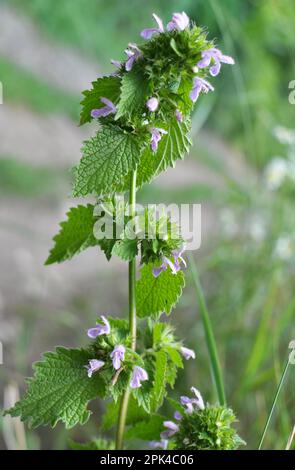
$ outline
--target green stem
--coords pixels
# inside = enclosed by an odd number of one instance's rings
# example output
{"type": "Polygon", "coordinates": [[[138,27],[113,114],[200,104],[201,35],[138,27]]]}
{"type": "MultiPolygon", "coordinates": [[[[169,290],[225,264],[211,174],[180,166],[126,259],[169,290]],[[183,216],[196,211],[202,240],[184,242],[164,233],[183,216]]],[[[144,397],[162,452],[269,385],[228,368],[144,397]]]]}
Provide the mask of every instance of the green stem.
{"type": "Polygon", "coordinates": [[[288,357],[288,359],[285,366],[278,386],[272,405],[267,421],[265,425],[261,439],[259,445],[258,450],[261,450],[267,431],[274,411],[276,406],[277,402],[279,396],[285,380],[288,370],[290,362],[288,357]]]}
{"type": "MultiPolygon", "coordinates": [[[[135,295],[136,273],[136,257],[133,260],[129,262],[129,324],[131,339],[131,347],[134,352],[136,349],[136,300],[135,295]]],[[[130,197],[129,201],[130,207],[130,213],[131,219],[134,219],[136,215],[136,171],[134,171],[131,177],[130,188],[130,197]]]]}
{"type": "MultiPolygon", "coordinates": [[[[134,352],[136,349],[136,299],[135,295],[136,275],[136,258],[129,262],[129,328],[131,339],[131,348],[134,352]]],[[[116,449],[119,450],[123,448],[123,440],[130,394],[130,390],[126,389],[123,395],[120,406],[117,429],[116,440],[116,449]]],[[[131,176],[130,185],[129,199],[130,215],[131,219],[134,219],[136,212],[136,171],[134,171],[131,176]]]]}
{"type": "Polygon", "coordinates": [[[220,406],[226,405],[226,401],[223,381],[217,348],[212,326],[203,291],[201,286],[197,269],[193,256],[189,253],[190,267],[191,271],[193,280],[196,288],[196,292],[199,304],[201,317],[205,334],[206,341],[210,359],[214,382],[220,406]]]}

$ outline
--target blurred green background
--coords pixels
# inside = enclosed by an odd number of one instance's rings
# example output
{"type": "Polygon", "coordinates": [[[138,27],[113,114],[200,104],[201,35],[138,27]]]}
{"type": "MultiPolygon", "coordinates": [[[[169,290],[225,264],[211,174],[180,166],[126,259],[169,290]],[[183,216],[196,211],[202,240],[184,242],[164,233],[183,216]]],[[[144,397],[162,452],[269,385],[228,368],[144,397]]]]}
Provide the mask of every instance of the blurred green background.
{"type": "MultiPolygon", "coordinates": [[[[31,375],[31,364],[45,350],[52,350],[56,344],[76,346],[87,342],[85,331],[101,313],[124,316],[127,306],[127,284],[124,264],[117,261],[108,264],[101,254],[90,251],[63,265],[44,268],[43,263],[58,225],[70,205],[71,176],[68,169],[78,161],[82,140],[91,134],[91,127],[83,129],[77,126],[81,93],[97,76],[112,71],[110,59],[123,59],[127,42],[139,40],[139,31],[152,25],[151,13],[155,12],[167,22],[173,12],[183,10],[199,24],[208,26],[209,38],[216,38],[223,51],[236,59],[236,67],[224,67],[220,76],[213,81],[217,92],[200,99],[193,120],[192,134],[194,146],[189,157],[139,193],[140,202],[202,202],[202,248],[194,254],[199,269],[218,344],[229,403],[239,418],[239,434],[248,442],[248,449],[257,448],[276,388],[289,353],[288,344],[295,336],[295,292],[294,288],[295,234],[294,200],[295,166],[295,106],[289,102],[289,83],[295,79],[295,0],[173,0],[169,1],[117,0],[0,0],[0,80],[3,86],[3,102],[0,106],[0,338],[3,344],[4,364],[0,368],[1,396],[5,406],[9,406],[25,388],[23,376],[31,375]]],[[[209,362],[193,284],[188,275],[187,287],[180,304],[170,318],[187,346],[197,350],[197,359],[186,364],[173,394],[176,398],[194,384],[209,402],[216,400],[211,380],[209,362]]],[[[54,432],[46,428],[35,431],[26,430],[17,420],[0,420],[0,448],[58,449],[67,447],[67,438],[85,440],[97,435],[103,404],[98,402],[93,405],[94,414],[87,426],[66,432],[59,424],[54,432]]],[[[295,391],[294,366],[290,366],[265,442],[265,449],[284,449],[295,423],[295,391]]]]}

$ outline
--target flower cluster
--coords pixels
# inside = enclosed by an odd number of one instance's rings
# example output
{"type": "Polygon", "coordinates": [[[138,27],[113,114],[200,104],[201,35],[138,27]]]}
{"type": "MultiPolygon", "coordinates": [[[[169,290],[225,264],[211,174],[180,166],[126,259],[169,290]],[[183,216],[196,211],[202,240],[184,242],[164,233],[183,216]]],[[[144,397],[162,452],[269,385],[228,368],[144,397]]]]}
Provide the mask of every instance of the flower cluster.
{"type": "MultiPolygon", "coordinates": [[[[131,362],[126,356],[129,352],[127,344],[121,344],[125,341],[121,336],[119,343],[114,345],[114,338],[118,338],[115,330],[113,332],[109,321],[106,317],[102,315],[101,320],[96,326],[88,329],[87,334],[89,338],[94,340],[98,338],[103,340],[99,344],[97,349],[100,353],[99,357],[91,358],[86,366],[88,377],[91,378],[93,374],[107,367],[111,367],[114,371],[119,373],[123,370],[129,371],[132,369],[129,385],[131,389],[137,389],[141,387],[143,382],[149,380],[150,378],[146,370],[141,365],[140,358],[138,363],[134,365],[134,358],[139,356],[134,353],[131,362]],[[110,337],[112,336],[111,341],[107,342],[105,340],[110,337]]],[[[173,345],[176,350],[178,350],[181,355],[185,360],[194,359],[196,356],[194,351],[184,346],[180,343],[175,342],[173,331],[167,324],[162,333],[161,343],[153,346],[156,351],[162,345],[173,345]]],[[[144,334],[147,338],[148,333],[144,334]]]]}
{"type": "MultiPolygon", "coordinates": [[[[94,339],[100,336],[104,335],[108,335],[111,333],[111,329],[110,324],[106,317],[102,315],[101,318],[102,322],[97,324],[95,327],[88,329],[87,334],[89,338],[94,339]]],[[[112,361],[112,366],[115,371],[119,371],[121,368],[125,358],[126,349],[124,345],[118,343],[109,355],[112,361]]],[[[134,389],[142,386],[141,382],[148,380],[148,373],[141,367],[136,364],[133,368],[130,383],[130,387],[134,389]]],[[[104,367],[105,363],[104,361],[95,358],[90,360],[88,366],[86,366],[89,379],[94,373],[97,372],[104,367]]]]}
{"type": "MultiPolygon", "coordinates": [[[[202,29],[193,24],[185,12],[173,14],[172,18],[165,27],[163,21],[154,13],[155,26],[143,30],[140,35],[148,42],[140,46],[135,43],[129,43],[125,51],[127,59],[122,62],[114,60],[110,62],[117,67],[116,76],[121,77],[135,69],[142,73],[142,78],[148,77],[150,84],[149,88],[152,92],[151,96],[147,96],[145,103],[145,109],[138,109],[137,111],[150,134],[150,146],[153,153],[157,152],[159,144],[163,136],[167,134],[167,130],[157,125],[158,121],[163,119],[167,112],[172,112],[175,118],[179,123],[183,122],[189,109],[185,109],[183,96],[184,86],[188,86],[188,96],[193,104],[197,101],[201,93],[206,93],[214,91],[214,87],[205,79],[208,72],[214,78],[220,73],[222,64],[234,64],[234,59],[222,53],[213,43],[206,40],[206,36],[202,29]],[[171,83],[179,83],[175,89],[171,91],[171,83]],[[186,84],[190,81],[190,86],[186,84]]],[[[104,118],[111,115],[116,115],[117,107],[112,101],[105,97],[100,97],[103,107],[91,110],[91,118],[104,118]]]]}
{"type": "Polygon", "coordinates": [[[168,420],[163,422],[165,430],[160,433],[161,441],[151,441],[150,447],[156,449],[163,449],[172,448],[187,450],[234,450],[245,443],[231,426],[236,420],[232,410],[226,407],[205,405],[202,397],[199,391],[194,387],[190,388],[194,396],[191,398],[184,396],[180,397],[180,403],[182,407],[182,411],[177,410],[174,414],[175,421],[168,420]]]}

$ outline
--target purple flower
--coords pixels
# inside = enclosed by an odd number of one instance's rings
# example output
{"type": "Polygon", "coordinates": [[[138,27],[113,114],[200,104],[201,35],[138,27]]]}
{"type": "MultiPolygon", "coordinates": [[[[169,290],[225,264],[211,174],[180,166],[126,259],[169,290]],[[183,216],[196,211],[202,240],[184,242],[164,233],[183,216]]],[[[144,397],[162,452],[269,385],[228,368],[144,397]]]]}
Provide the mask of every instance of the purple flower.
{"type": "Polygon", "coordinates": [[[178,270],[179,270],[171,260],[164,256],[162,258],[162,263],[160,267],[156,268],[153,269],[153,276],[156,278],[169,267],[170,267],[173,275],[177,274],[178,270]]]}
{"type": "Polygon", "coordinates": [[[180,401],[182,405],[186,406],[187,410],[185,411],[190,414],[194,411],[195,407],[198,409],[203,410],[205,409],[205,405],[202,397],[199,391],[195,387],[191,387],[191,390],[194,394],[196,398],[191,398],[184,396],[181,397],[180,401]]]}
{"type": "Polygon", "coordinates": [[[182,112],[178,109],[176,109],[175,114],[176,118],[178,122],[182,122],[183,121],[183,117],[182,112]]]}
{"type": "Polygon", "coordinates": [[[156,152],[158,147],[158,144],[162,137],[162,135],[167,134],[167,131],[163,129],[159,128],[153,128],[150,130],[151,134],[151,148],[153,152],[156,152]]]}
{"type": "Polygon", "coordinates": [[[185,347],[181,347],[180,350],[181,353],[185,360],[189,360],[190,358],[195,359],[196,356],[194,351],[190,349],[185,347]]]}
{"type": "Polygon", "coordinates": [[[161,439],[168,439],[179,431],[179,426],[175,423],[172,421],[164,421],[163,426],[168,429],[160,434],[161,439]]]}
{"type": "Polygon", "coordinates": [[[146,371],[142,368],[138,366],[136,366],[133,368],[132,379],[131,377],[130,387],[134,389],[135,388],[139,388],[142,386],[141,381],[145,381],[148,380],[148,375],[146,371]]]}
{"type": "Polygon", "coordinates": [[[195,387],[191,387],[191,391],[195,394],[196,398],[197,399],[192,399],[194,404],[196,404],[198,408],[202,410],[205,409],[205,405],[202,397],[200,392],[195,387]]]}
{"type": "Polygon", "coordinates": [[[221,51],[216,48],[212,48],[207,50],[202,53],[202,58],[197,65],[200,69],[206,68],[206,67],[210,66],[212,60],[214,63],[210,68],[210,73],[212,76],[216,76],[219,74],[221,67],[221,63],[223,63],[233,65],[235,62],[233,58],[229,56],[223,55],[221,51]]]}
{"type": "Polygon", "coordinates": [[[136,44],[132,43],[130,43],[129,42],[128,47],[125,51],[126,54],[128,58],[125,64],[125,68],[127,72],[131,71],[136,60],[142,56],[142,53],[136,44]]]}
{"type": "Polygon", "coordinates": [[[111,64],[118,68],[122,68],[120,67],[124,64],[120,61],[116,60],[111,60],[111,64]]]}
{"type": "Polygon", "coordinates": [[[186,263],[182,256],[185,250],[185,245],[183,245],[180,249],[176,250],[173,250],[172,253],[174,260],[174,265],[177,272],[181,269],[180,263],[182,262],[186,268],[186,263]]]}
{"type": "Polygon", "coordinates": [[[159,102],[157,98],[155,97],[151,97],[146,103],[146,105],[150,112],[152,112],[156,111],[159,105],[159,102]]]}
{"type": "Polygon", "coordinates": [[[162,20],[154,13],[152,15],[158,26],[158,27],[144,29],[140,34],[142,38],[146,39],[150,39],[153,34],[162,33],[164,32],[164,28],[162,20]]]}
{"type": "Polygon", "coordinates": [[[190,99],[194,102],[196,102],[201,92],[207,93],[210,91],[214,91],[214,87],[207,81],[206,80],[199,77],[194,77],[193,82],[193,87],[191,92],[190,93],[190,99]]]}
{"type": "Polygon", "coordinates": [[[103,324],[97,324],[96,327],[88,329],[87,334],[89,338],[94,339],[98,336],[105,334],[109,334],[110,332],[110,325],[107,319],[103,316],[101,316],[101,317],[103,324]]]}
{"type": "Polygon", "coordinates": [[[192,399],[186,396],[181,396],[180,399],[180,403],[184,406],[186,406],[186,411],[188,414],[192,414],[194,410],[193,404],[192,403],[192,399]]]}
{"type": "Polygon", "coordinates": [[[152,441],[149,443],[149,447],[152,449],[161,449],[166,450],[168,445],[168,440],[161,439],[163,440],[159,441],[152,441]]]}
{"type": "Polygon", "coordinates": [[[112,360],[114,369],[116,370],[120,369],[121,365],[121,361],[124,361],[125,349],[126,348],[122,345],[116,345],[114,349],[110,355],[110,356],[112,360]]]}
{"type": "Polygon", "coordinates": [[[172,19],[173,20],[169,22],[167,26],[167,30],[170,31],[175,30],[182,31],[188,27],[189,25],[189,18],[185,12],[181,12],[183,13],[174,13],[172,19]]]}
{"type": "Polygon", "coordinates": [[[96,118],[105,117],[111,114],[115,114],[117,111],[117,109],[113,102],[108,99],[104,97],[101,97],[100,99],[103,104],[105,104],[105,106],[101,108],[92,110],[91,113],[92,118],[96,118]]]}
{"type": "Polygon", "coordinates": [[[182,415],[179,411],[175,411],[174,416],[175,419],[179,421],[182,419],[182,415]]]}
{"type": "Polygon", "coordinates": [[[89,364],[87,367],[86,365],[88,377],[91,378],[93,374],[99,370],[103,367],[105,363],[103,361],[95,359],[91,359],[93,360],[89,360],[89,364]]]}
{"type": "Polygon", "coordinates": [[[177,274],[177,273],[181,268],[181,264],[180,266],[181,261],[186,267],[186,263],[182,256],[182,254],[185,250],[185,246],[183,246],[178,250],[174,250],[173,249],[172,254],[174,261],[173,263],[169,258],[168,258],[164,256],[162,258],[162,263],[160,267],[156,268],[153,269],[153,277],[157,277],[164,271],[168,268],[168,265],[171,269],[173,275],[177,274]]]}

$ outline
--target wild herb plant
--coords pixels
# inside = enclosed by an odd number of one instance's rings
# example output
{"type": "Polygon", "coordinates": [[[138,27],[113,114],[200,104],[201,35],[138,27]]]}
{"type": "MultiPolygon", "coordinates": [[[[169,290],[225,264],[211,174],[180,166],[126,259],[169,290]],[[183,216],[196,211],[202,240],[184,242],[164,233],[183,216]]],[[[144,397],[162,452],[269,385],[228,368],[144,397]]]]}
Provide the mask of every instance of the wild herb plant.
{"type": "MultiPolygon", "coordinates": [[[[235,419],[233,412],[226,407],[223,395],[216,406],[205,405],[199,391],[192,387],[193,398],[181,397],[180,402],[170,401],[176,409],[173,422],[158,413],[170,388],[174,386],[179,368],[183,368],[183,360],[195,359],[195,352],[185,347],[167,322],[161,322],[161,314],[169,315],[178,302],[185,284],[183,253],[185,249],[185,242],[175,224],[165,212],[157,218],[147,210],[139,211],[136,204],[136,191],[184,157],[191,143],[189,137],[191,113],[200,95],[215,90],[206,77],[219,75],[222,63],[233,64],[233,59],[222,54],[212,41],[208,41],[205,30],[191,23],[186,13],[174,13],[166,28],[154,13],[155,27],[143,30],[141,35],[146,41],[139,45],[130,43],[125,51],[127,58],[124,62],[112,61],[117,69],[114,74],[97,79],[90,90],[84,91],[80,124],[95,122],[99,128],[92,138],[84,142],[81,161],[74,169],[73,197],[93,196],[95,203],[70,208],[60,231],[54,238],[55,243],[45,264],[59,263],[70,259],[86,248],[99,247],[108,259],[117,256],[129,264],[129,319],[115,318],[102,314],[96,324],[88,329],[89,347],[82,349],[56,348],[55,352],[45,352],[42,362],[34,364],[35,378],[29,379],[27,394],[8,413],[13,416],[19,416],[33,427],[49,424],[53,426],[61,420],[67,428],[86,423],[90,415],[88,403],[97,397],[109,400],[103,422],[103,429],[107,430],[116,424],[116,449],[124,448],[123,438],[150,440],[153,448],[206,449],[236,449],[242,442],[231,425],[235,419]],[[125,204],[119,194],[129,193],[129,204],[125,204]],[[136,259],[140,259],[140,272],[138,277],[136,259]]],[[[88,447],[92,448],[114,448],[114,443],[99,438],[88,447]]]]}

